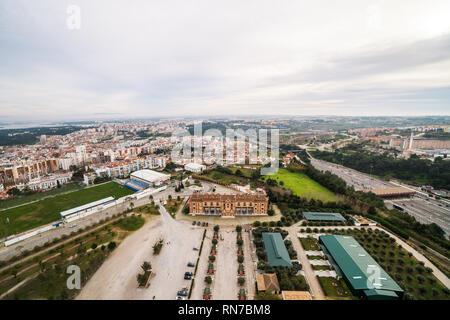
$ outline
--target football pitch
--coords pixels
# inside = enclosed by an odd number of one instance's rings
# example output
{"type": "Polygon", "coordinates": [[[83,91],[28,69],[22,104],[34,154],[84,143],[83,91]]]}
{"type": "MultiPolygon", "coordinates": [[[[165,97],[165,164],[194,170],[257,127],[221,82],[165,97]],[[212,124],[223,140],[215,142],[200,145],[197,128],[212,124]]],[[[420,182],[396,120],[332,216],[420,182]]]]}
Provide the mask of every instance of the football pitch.
{"type": "Polygon", "coordinates": [[[135,192],[121,185],[114,182],[109,182],[104,184],[87,188],[69,193],[60,195],[50,198],[9,209],[0,212],[0,238],[4,237],[38,227],[60,219],[60,212],[111,196],[117,199],[135,192]]]}

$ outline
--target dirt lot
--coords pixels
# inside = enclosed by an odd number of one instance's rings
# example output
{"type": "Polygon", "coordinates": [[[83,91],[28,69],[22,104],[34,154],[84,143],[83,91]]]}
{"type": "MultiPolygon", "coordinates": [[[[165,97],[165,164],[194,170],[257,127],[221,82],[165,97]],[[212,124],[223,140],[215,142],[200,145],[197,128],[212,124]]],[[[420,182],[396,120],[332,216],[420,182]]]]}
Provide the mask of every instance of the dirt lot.
{"type": "Polygon", "coordinates": [[[223,238],[223,240],[219,240],[218,252],[216,265],[216,269],[213,289],[212,292],[212,296],[214,300],[236,300],[238,292],[237,279],[237,257],[236,234],[233,227],[221,227],[220,234],[223,238]]]}
{"type": "Polygon", "coordinates": [[[250,235],[248,232],[242,231],[243,235],[244,247],[243,245],[244,253],[245,281],[246,279],[245,285],[247,293],[247,300],[253,300],[255,293],[256,271],[256,263],[257,259],[256,254],[253,254],[251,244],[250,235]]]}
{"type": "Polygon", "coordinates": [[[190,287],[190,281],[183,279],[184,272],[188,270],[187,263],[191,261],[196,262],[198,255],[198,251],[194,251],[193,247],[199,248],[204,228],[193,227],[186,223],[173,220],[161,205],[161,215],[153,219],[127,238],[123,242],[112,254],[88,282],[76,299],[153,299],[151,298],[170,300],[175,299],[177,291],[184,287],[190,287]],[[138,289],[136,277],[141,271],[140,266],[144,261],[150,261],[155,275],[152,280],[148,289],[138,289]],[[153,256],[153,244],[160,238],[164,239],[164,245],[159,255],[153,256]]]}
{"type": "Polygon", "coordinates": [[[212,244],[212,238],[213,232],[211,228],[207,232],[205,238],[201,255],[198,264],[193,290],[191,296],[191,300],[203,300],[203,291],[206,285],[204,280],[207,275],[208,259],[211,250],[212,244]]]}

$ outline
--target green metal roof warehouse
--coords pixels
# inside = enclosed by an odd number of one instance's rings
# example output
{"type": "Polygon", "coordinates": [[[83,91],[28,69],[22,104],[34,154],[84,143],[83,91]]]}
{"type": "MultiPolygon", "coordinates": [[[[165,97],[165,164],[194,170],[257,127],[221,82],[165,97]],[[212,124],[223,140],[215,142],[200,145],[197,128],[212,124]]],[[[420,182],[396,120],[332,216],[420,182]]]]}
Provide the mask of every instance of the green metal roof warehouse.
{"type": "Polygon", "coordinates": [[[346,220],[340,213],[324,212],[303,212],[303,215],[306,220],[311,221],[330,221],[345,222],[346,220]]]}
{"type": "Polygon", "coordinates": [[[332,235],[323,235],[319,237],[319,243],[330,262],[335,268],[338,275],[342,276],[356,295],[372,300],[379,299],[397,299],[403,294],[403,290],[360,245],[352,236],[332,235]]]}
{"type": "Polygon", "coordinates": [[[262,233],[263,240],[267,255],[268,263],[271,266],[285,266],[289,267],[293,265],[292,264],[288,252],[286,248],[283,240],[280,233],[262,233]]]}

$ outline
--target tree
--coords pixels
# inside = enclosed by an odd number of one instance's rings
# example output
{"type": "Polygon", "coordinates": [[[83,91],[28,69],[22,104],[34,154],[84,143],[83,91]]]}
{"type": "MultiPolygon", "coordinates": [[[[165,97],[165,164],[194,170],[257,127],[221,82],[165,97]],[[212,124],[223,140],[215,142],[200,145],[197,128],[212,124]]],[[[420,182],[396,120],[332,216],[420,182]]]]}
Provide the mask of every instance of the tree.
{"type": "Polygon", "coordinates": [[[218,232],[220,228],[219,225],[215,225],[217,226],[214,226],[214,231],[218,232]]]}
{"type": "Polygon", "coordinates": [[[111,251],[115,249],[117,245],[116,242],[113,241],[108,244],[108,249],[111,251]]]}
{"type": "Polygon", "coordinates": [[[245,282],[245,278],[241,277],[239,277],[238,280],[237,279],[239,285],[242,286],[245,282]]]}
{"type": "Polygon", "coordinates": [[[141,267],[145,273],[146,272],[152,269],[150,262],[146,261],[145,261],[144,262],[141,266],[141,267]]]}
{"type": "Polygon", "coordinates": [[[211,284],[212,283],[212,279],[211,276],[206,276],[204,281],[208,284],[211,284]]]}
{"type": "Polygon", "coordinates": [[[242,230],[242,226],[238,225],[237,227],[236,225],[236,230],[237,232],[241,232],[242,230]]]}

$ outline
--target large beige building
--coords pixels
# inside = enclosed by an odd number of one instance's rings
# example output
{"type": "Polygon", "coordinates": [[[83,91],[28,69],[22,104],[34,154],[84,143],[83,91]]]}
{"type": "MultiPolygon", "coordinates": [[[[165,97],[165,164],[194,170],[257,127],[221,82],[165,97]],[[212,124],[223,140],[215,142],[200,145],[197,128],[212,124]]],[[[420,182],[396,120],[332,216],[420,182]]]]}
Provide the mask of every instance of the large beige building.
{"type": "Polygon", "coordinates": [[[192,215],[215,215],[225,217],[245,216],[254,215],[267,215],[268,209],[268,198],[263,194],[202,194],[198,193],[191,196],[189,200],[189,210],[192,215]]]}

